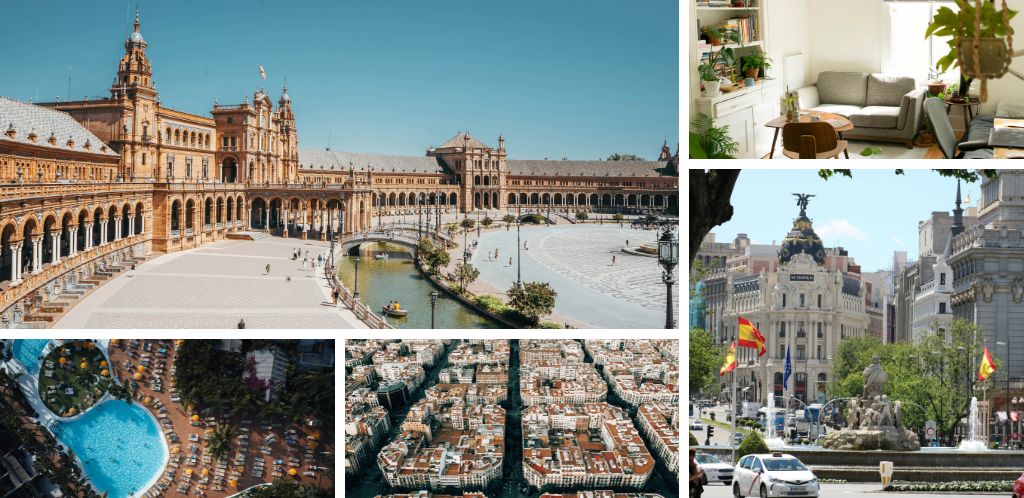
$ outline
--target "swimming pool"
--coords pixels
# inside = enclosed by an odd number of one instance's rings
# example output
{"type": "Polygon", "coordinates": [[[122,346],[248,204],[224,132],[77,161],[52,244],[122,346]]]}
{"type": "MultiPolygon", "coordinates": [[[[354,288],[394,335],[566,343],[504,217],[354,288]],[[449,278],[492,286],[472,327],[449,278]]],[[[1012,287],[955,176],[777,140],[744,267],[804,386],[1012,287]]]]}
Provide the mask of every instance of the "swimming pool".
{"type": "Polygon", "coordinates": [[[24,366],[28,373],[34,375],[38,373],[40,361],[39,357],[45,347],[50,341],[49,339],[23,339],[14,341],[13,351],[14,357],[18,359],[24,366]]]}
{"type": "Polygon", "coordinates": [[[89,410],[81,417],[70,422],[56,423],[53,430],[60,441],[74,451],[83,465],[84,471],[95,488],[101,493],[106,492],[110,498],[124,498],[144,491],[162,470],[168,454],[167,448],[155,420],[137,403],[129,404],[125,401],[110,399],[89,410]]]}

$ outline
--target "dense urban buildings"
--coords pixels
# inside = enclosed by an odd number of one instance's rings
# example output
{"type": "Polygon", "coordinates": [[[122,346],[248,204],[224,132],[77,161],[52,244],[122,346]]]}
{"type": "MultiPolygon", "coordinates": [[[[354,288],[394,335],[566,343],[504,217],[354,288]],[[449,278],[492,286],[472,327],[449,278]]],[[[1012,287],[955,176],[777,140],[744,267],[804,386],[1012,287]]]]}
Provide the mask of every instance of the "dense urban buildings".
{"type": "Polygon", "coordinates": [[[347,495],[435,497],[480,491],[489,496],[505,494],[594,497],[656,496],[678,485],[679,450],[678,367],[678,340],[594,340],[524,339],[520,340],[458,340],[418,341],[352,340],[346,341],[346,455],[347,495]],[[409,406],[389,408],[375,404],[373,376],[365,358],[386,358],[378,352],[408,352],[415,342],[437,344],[443,351],[432,367],[423,366],[427,376],[420,391],[410,391],[409,406]],[[633,366],[644,382],[670,381],[675,398],[632,405],[620,399],[608,400],[609,384],[600,371],[610,365],[633,366]],[[651,361],[654,369],[644,368],[643,361],[651,361]]]}
{"type": "Polygon", "coordinates": [[[0,97],[0,181],[5,185],[0,194],[0,318],[4,325],[47,320],[44,310],[68,306],[66,297],[81,294],[104,281],[107,268],[123,261],[198,247],[241,231],[260,230],[276,236],[325,239],[328,233],[352,234],[370,228],[374,216],[414,211],[423,205],[458,214],[487,209],[525,212],[678,212],[678,155],[664,142],[656,161],[521,160],[509,158],[504,135],[490,145],[463,131],[416,157],[299,148],[298,123],[286,85],[275,100],[261,87],[239,103],[215,103],[207,115],[187,113],[162,100],[155,85],[158,63],[150,59],[138,14],[119,61],[111,64],[113,80],[106,98],[33,104],[0,97]]]}

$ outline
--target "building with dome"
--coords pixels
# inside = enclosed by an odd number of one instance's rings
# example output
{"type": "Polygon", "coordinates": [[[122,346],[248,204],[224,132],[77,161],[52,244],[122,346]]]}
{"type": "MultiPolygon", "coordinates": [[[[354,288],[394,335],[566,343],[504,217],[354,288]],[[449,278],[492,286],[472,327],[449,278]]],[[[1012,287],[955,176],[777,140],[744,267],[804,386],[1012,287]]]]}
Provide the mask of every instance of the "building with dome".
{"type": "Polygon", "coordinates": [[[422,157],[300,149],[296,118],[286,84],[276,102],[263,88],[236,104],[215,103],[209,114],[194,114],[176,109],[161,100],[138,13],[128,35],[107,98],[32,104],[0,97],[0,225],[0,325],[32,319],[33,314],[74,284],[102,272],[107,265],[157,252],[176,252],[226,238],[237,231],[260,230],[275,236],[324,239],[332,229],[345,235],[369,229],[377,216],[410,213],[428,205],[448,214],[490,210],[572,216],[577,211],[636,213],[655,211],[678,214],[679,158],[664,142],[655,161],[522,160],[509,157],[504,135],[493,146],[467,132],[459,132],[440,145],[427,147],[422,157]]]}
{"type": "MultiPolygon", "coordinates": [[[[749,274],[726,271],[719,336],[726,345],[737,337],[738,317],[752,321],[766,339],[766,354],[760,358],[752,348],[738,348],[736,373],[739,398],[766,403],[769,395],[784,396],[783,379],[787,347],[791,350],[793,375],[790,380],[790,394],[804,403],[823,402],[826,384],[831,374],[834,353],[843,339],[866,336],[869,325],[866,303],[867,287],[860,274],[860,269],[842,248],[828,249],[814,230],[812,221],[806,214],[807,198],[800,198],[801,210],[778,249],[776,267],[749,274]]],[[[722,390],[730,389],[728,377],[722,377],[722,390]]]]}

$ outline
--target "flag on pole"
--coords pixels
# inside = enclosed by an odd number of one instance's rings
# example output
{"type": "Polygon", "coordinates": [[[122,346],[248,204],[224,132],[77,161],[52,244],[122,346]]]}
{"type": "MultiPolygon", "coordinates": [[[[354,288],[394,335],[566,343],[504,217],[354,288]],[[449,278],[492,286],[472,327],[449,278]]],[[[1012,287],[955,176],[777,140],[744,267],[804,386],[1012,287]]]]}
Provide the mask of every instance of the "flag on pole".
{"type": "Polygon", "coordinates": [[[736,341],[733,341],[730,345],[725,357],[723,365],[720,370],[720,376],[723,376],[727,373],[732,371],[736,368],[737,364],[736,357],[736,341]]]}
{"type": "Polygon", "coordinates": [[[984,354],[980,365],[978,377],[978,381],[984,381],[993,373],[997,370],[996,366],[986,346],[984,349],[984,354]]]}
{"type": "Polygon", "coordinates": [[[756,327],[748,320],[738,316],[739,327],[738,334],[738,346],[754,348],[758,350],[758,356],[763,356],[766,352],[765,339],[756,327]]]}
{"type": "Polygon", "coordinates": [[[267,79],[265,71],[262,65],[259,65],[259,70],[261,78],[265,81],[267,79]]]}
{"type": "Polygon", "coordinates": [[[792,364],[791,359],[790,348],[787,346],[785,362],[784,373],[783,386],[785,390],[788,390],[788,380],[792,373],[792,364]]]}

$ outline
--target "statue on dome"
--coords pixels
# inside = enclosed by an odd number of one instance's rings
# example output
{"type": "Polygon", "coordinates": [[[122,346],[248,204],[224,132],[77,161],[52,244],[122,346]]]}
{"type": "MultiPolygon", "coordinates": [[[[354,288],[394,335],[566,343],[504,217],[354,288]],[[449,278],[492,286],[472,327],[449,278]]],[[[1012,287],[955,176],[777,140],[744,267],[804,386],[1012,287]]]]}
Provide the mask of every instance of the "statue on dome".
{"type": "Polygon", "coordinates": [[[817,196],[813,194],[807,194],[793,193],[792,195],[798,197],[797,204],[800,208],[800,216],[805,217],[806,215],[806,208],[810,197],[817,196]]]}

